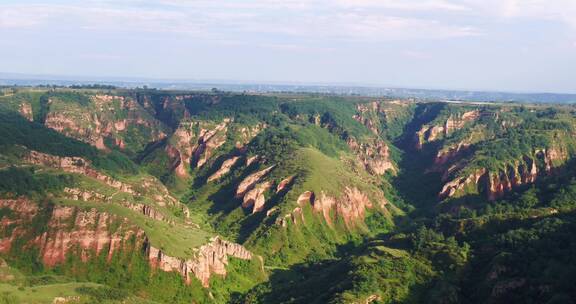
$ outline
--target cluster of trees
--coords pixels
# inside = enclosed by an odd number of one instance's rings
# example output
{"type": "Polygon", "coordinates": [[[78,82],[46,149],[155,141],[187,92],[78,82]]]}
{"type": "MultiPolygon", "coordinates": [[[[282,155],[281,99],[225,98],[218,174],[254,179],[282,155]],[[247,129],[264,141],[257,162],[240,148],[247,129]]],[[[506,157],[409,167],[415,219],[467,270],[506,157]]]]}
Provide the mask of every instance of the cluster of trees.
{"type": "Polygon", "coordinates": [[[117,89],[117,86],[112,85],[100,84],[79,84],[77,85],[72,85],[68,86],[69,88],[74,89],[97,89],[110,90],[117,89]]]}
{"type": "Polygon", "coordinates": [[[320,124],[330,129],[331,133],[336,134],[345,139],[350,135],[359,138],[365,135],[369,135],[369,130],[352,118],[356,114],[355,103],[341,98],[328,98],[306,99],[300,101],[283,103],[279,106],[282,112],[291,118],[306,118],[308,122],[315,123],[316,117],[320,117],[320,124]]]}
{"type": "Polygon", "coordinates": [[[43,173],[35,174],[34,169],[30,168],[26,168],[8,167],[8,168],[0,170],[0,195],[5,196],[38,195],[42,195],[48,192],[53,192],[62,190],[65,187],[70,187],[74,185],[75,181],[74,176],[65,174],[55,174],[43,173]]]}

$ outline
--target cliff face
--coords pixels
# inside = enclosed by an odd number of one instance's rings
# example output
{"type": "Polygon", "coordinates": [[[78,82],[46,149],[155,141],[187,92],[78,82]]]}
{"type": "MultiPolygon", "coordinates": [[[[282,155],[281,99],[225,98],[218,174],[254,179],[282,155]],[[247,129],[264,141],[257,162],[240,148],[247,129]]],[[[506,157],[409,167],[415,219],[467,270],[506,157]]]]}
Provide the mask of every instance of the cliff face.
{"type": "Polygon", "coordinates": [[[396,124],[405,124],[409,120],[410,112],[410,103],[405,101],[395,100],[390,101],[374,101],[367,103],[361,103],[356,106],[357,113],[352,117],[357,121],[362,124],[368,129],[372,131],[375,135],[379,135],[384,132],[384,126],[388,126],[396,124]]]}
{"type": "Polygon", "coordinates": [[[434,159],[434,165],[436,168],[440,168],[444,165],[457,158],[471,146],[467,141],[462,141],[454,145],[442,150],[438,151],[434,159]]]}
{"type": "Polygon", "coordinates": [[[445,184],[439,194],[440,199],[452,197],[464,190],[467,186],[472,185],[477,186],[482,178],[486,175],[486,169],[480,169],[473,173],[468,176],[455,179],[445,184]]]}
{"type": "Polygon", "coordinates": [[[357,114],[352,117],[362,124],[374,134],[374,138],[368,141],[360,142],[354,138],[348,138],[347,142],[352,151],[356,154],[359,160],[371,174],[383,175],[387,170],[396,171],[395,166],[390,157],[389,147],[380,136],[384,132],[383,125],[392,124],[401,117],[406,115],[408,104],[396,101],[384,102],[373,102],[356,105],[357,114]]]}
{"type": "Polygon", "coordinates": [[[263,130],[268,127],[265,123],[259,123],[252,126],[237,126],[234,131],[236,139],[235,146],[238,150],[242,151],[249,142],[255,137],[263,130]]]}
{"type": "MultiPolygon", "coordinates": [[[[245,145],[257,135],[267,125],[261,123],[251,126],[242,126],[234,123],[232,119],[226,118],[219,122],[182,120],[173,134],[166,149],[177,176],[183,178],[189,176],[189,170],[201,168],[207,164],[209,160],[215,156],[217,150],[225,144],[228,140],[233,139],[235,149],[243,153],[245,145]]],[[[238,161],[239,157],[233,157],[222,164],[220,170],[211,176],[208,181],[213,181],[218,179],[229,172],[231,167],[238,161]]]]}
{"type": "Polygon", "coordinates": [[[332,212],[343,219],[348,228],[355,226],[358,221],[363,221],[365,216],[366,209],[374,207],[366,195],[355,188],[346,187],[344,191],[343,196],[337,199],[327,196],[323,191],[318,198],[313,201],[313,210],[318,213],[322,214],[327,223],[332,224],[333,220],[331,216],[332,212]]]}
{"type": "Polygon", "coordinates": [[[29,233],[27,225],[32,222],[32,221],[38,213],[38,205],[30,203],[30,201],[23,197],[16,199],[0,199],[0,209],[8,209],[14,214],[10,216],[4,216],[0,218],[0,253],[6,253],[10,251],[15,240],[29,233]]]}
{"type": "Polygon", "coordinates": [[[536,151],[533,159],[525,156],[523,160],[507,166],[505,170],[500,170],[489,175],[488,184],[488,199],[493,200],[498,199],[506,193],[519,186],[533,183],[537,180],[539,176],[552,174],[555,169],[555,165],[558,161],[562,162],[566,160],[567,156],[562,150],[555,148],[550,148],[536,151]]]}
{"type": "Polygon", "coordinates": [[[503,169],[489,170],[484,168],[479,169],[469,176],[456,178],[445,184],[439,195],[440,198],[445,198],[452,197],[462,192],[466,187],[470,186],[476,189],[485,189],[485,195],[490,200],[495,200],[501,197],[506,193],[520,186],[534,183],[540,176],[552,174],[558,164],[564,162],[568,156],[562,149],[556,148],[550,148],[536,151],[533,155],[525,156],[522,159],[513,161],[505,164],[503,169]]]}
{"type": "MultiPolygon", "coordinates": [[[[335,197],[328,195],[323,191],[318,195],[311,191],[307,191],[301,194],[297,200],[297,206],[291,213],[277,219],[277,224],[286,227],[287,221],[291,220],[295,225],[299,220],[304,222],[303,209],[310,205],[314,213],[319,214],[330,226],[334,225],[335,220],[339,218],[343,221],[346,227],[350,229],[355,227],[364,220],[367,209],[371,209],[374,205],[370,200],[367,195],[355,187],[349,187],[347,186],[340,197],[335,197]]],[[[383,197],[378,203],[380,208],[384,208],[387,202],[383,197]]]]}
{"type": "Polygon", "coordinates": [[[80,157],[61,157],[47,154],[35,151],[30,151],[23,159],[24,162],[48,167],[65,171],[65,172],[81,174],[91,177],[103,182],[112,187],[124,192],[132,194],[135,193],[131,185],[116,180],[111,177],[99,172],[91,167],[90,162],[80,157]]]}
{"type": "Polygon", "coordinates": [[[219,179],[230,172],[231,168],[237,163],[240,158],[239,156],[235,156],[231,158],[226,160],[225,160],[217,171],[209,177],[207,181],[209,182],[214,181],[219,179]]]}
{"type": "Polygon", "coordinates": [[[378,175],[383,175],[389,170],[395,172],[395,168],[393,163],[390,158],[389,148],[383,140],[379,139],[374,139],[370,142],[358,143],[353,137],[348,140],[348,145],[355,154],[356,154],[359,161],[366,169],[370,173],[378,175]]]}
{"type": "Polygon", "coordinates": [[[425,143],[432,142],[445,137],[452,133],[454,131],[463,127],[468,123],[473,122],[477,120],[481,117],[482,113],[478,110],[472,110],[456,115],[450,115],[444,122],[440,124],[430,125],[423,125],[419,131],[415,135],[415,146],[417,149],[421,149],[425,143]]]}
{"type": "Polygon", "coordinates": [[[167,151],[172,158],[177,160],[176,174],[180,177],[188,177],[188,171],[192,165],[196,168],[202,167],[213,154],[215,150],[225,143],[230,119],[225,119],[219,124],[213,126],[209,123],[203,122],[182,121],[176,130],[173,135],[167,151]]]}
{"type": "Polygon", "coordinates": [[[46,126],[68,136],[88,143],[102,150],[108,149],[104,142],[109,138],[119,149],[126,149],[128,141],[133,149],[138,150],[144,147],[147,143],[157,141],[167,136],[162,124],[151,116],[133,99],[129,97],[108,95],[95,95],[90,97],[90,102],[86,105],[75,105],[61,101],[57,98],[53,98],[48,102],[50,109],[56,108],[47,114],[45,122],[46,126]],[[136,137],[146,137],[145,142],[135,142],[136,137]],[[140,135],[135,137],[134,134],[140,135]]]}
{"type": "Polygon", "coordinates": [[[380,120],[376,121],[375,117],[380,116],[377,114],[382,114],[386,115],[386,112],[379,102],[374,101],[369,103],[363,104],[358,104],[356,108],[357,109],[357,113],[353,118],[362,124],[376,135],[380,134],[380,120]]]}
{"type": "Polygon", "coordinates": [[[5,236],[0,242],[0,252],[5,253],[9,252],[16,239],[27,236],[28,242],[25,246],[35,246],[39,248],[40,260],[47,266],[51,267],[65,262],[68,254],[73,252],[86,262],[95,255],[106,254],[109,260],[117,250],[128,249],[128,240],[133,236],[140,240],[144,236],[143,231],[119,217],[96,211],[96,209],[82,210],[75,207],[61,206],[54,206],[52,210],[42,210],[33,202],[25,198],[21,198],[16,200],[0,199],[0,206],[12,210],[14,220],[8,222],[3,217],[2,222],[3,227],[13,226],[14,230],[10,236],[5,236]],[[37,217],[41,212],[47,215],[47,221],[43,230],[40,235],[29,235],[33,233],[28,227],[33,221],[38,221],[37,217]]]}
{"type": "Polygon", "coordinates": [[[45,266],[52,267],[65,263],[69,254],[78,255],[83,262],[88,262],[97,256],[105,254],[109,261],[116,252],[127,250],[144,250],[152,267],[165,271],[174,271],[180,273],[189,285],[193,277],[198,278],[204,287],[208,287],[210,278],[214,275],[225,276],[229,257],[248,260],[252,258],[252,254],[240,245],[223,240],[218,237],[212,238],[209,243],[197,248],[193,256],[188,259],[177,258],[166,255],[160,250],[152,246],[144,231],[124,218],[92,209],[86,210],[75,207],[63,206],[55,206],[50,210],[42,210],[33,202],[25,198],[17,199],[0,199],[0,208],[10,209],[12,213],[9,217],[5,216],[0,219],[0,226],[4,232],[11,228],[11,234],[1,234],[0,243],[0,253],[8,253],[17,239],[25,237],[28,241],[24,246],[34,246],[39,248],[39,258],[45,266]],[[47,214],[46,228],[39,235],[32,235],[29,226],[41,212],[47,214]]]}
{"type": "Polygon", "coordinates": [[[211,239],[210,243],[200,247],[195,254],[194,259],[182,259],[171,257],[166,255],[160,250],[146,243],[146,252],[152,266],[167,272],[174,271],[179,273],[185,278],[186,282],[190,283],[193,276],[200,280],[204,287],[208,287],[210,277],[214,274],[224,276],[226,275],[226,266],[228,263],[228,258],[231,257],[247,260],[252,259],[252,254],[241,245],[225,241],[217,237],[211,239]]]}
{"type": "MultiPolygon", "coordinates": [[[[119,191],[136,197],[147,196],[153,199],[157,205],[162,207],[169,206],[181,209],[185,216],[189,216],[188,208],[171,195],[164,185],[150,177],[142,178],[136,186],[115,179],[98,171],[92,167],[89,161],[79,157],[61,157],[30,150],[27,155],[22,160],[28,163],[62,170],[66,172],[80,174],[93,178],[119,191]]],[[[74,188],[65,188],[64,191],[68,198],[76,200],[106,202],[110,202],[111,198],[97,192],[74,188]]],[[[126,207],[133,210],[138,211],[149,217],[160,220],[166,220],[166,217],[152,207],[143,204],[131,203],[125,201],[121,203],[126,207]]]]}
{"type": "Polygon", "coordinates": [[[252,213],[260,212],[264,209],[264,205],[266,200],[265,196],[265,192],[271,188],[272,184],[270,181],[268,181],[256,185],[244,195],[242,207],[246,209],[252,207],[252,213]]]}
{"type": "Polygon", "coordinates": [[[247,192],[253,189],[260,180],[269,173],[271,172],[271,170],[276,166],[271,166],[269,167],[264,169],[260,171],[254,173],[248,176],[243,180],[242,180],[238,186],[235,194],[237,198],[241,198],[244,197],[247,192]]]}
{"type": "MultiPolygon", "coordinates": [[[[112,197],[93,191],[76,188],[69,188],[67,187],[62,190],[65,194],[65,197],[72,200],[88,202],[89,201],[112,204],[112,197]]],[[[126,200],[121,200],[119,204],[129,209],[137,212],[155,220],[162,221],[172,224],[175,222],[171,219],[170,219],[163,213],[159,211],[155,208],[151,206],[142,203],[138,203],[130,202],[126,200]]]]}

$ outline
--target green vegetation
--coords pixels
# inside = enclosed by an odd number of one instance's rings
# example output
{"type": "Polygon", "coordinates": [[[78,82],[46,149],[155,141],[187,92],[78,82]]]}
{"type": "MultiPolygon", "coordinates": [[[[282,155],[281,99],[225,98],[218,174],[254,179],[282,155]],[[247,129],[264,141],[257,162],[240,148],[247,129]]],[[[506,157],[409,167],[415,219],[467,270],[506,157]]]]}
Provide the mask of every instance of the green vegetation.
{"type": "Polygon", "coordinates": [[[117,173],[134,174],[139,169],[124,155],[117,152],[113,152],[106,154],[102,154],[95,148],[77,140],[65,136],[40,124],[28,121],[17,113],[7,109],[0,103],[0,147],[3,147],[1,151],[10,151],[12,146],[23,146],[29,149],[45,153],[61,156],[74,156],[83,157],[91,161],[97,167],[112,173],[117,173]]]}
{"type": "Polygon", "coordinates": [[[40,194],[48,192],[53,192],[60,191],[65,187],[74,185],[76,181],[73,176],[66,174],[51,174],[43,173],[35,174],[33,168],[27,168],[9,167],[5,169],[0,169],[0,195],[5,196],[16,196],[40,194]]]}
{"type": "Polygon", "coordinates": [[[175,92],[143,89],[131,90],[103,86],[6,90],[0,97],[0,199],[29,198],[38,209],[23,210],[13,207],[0,207],[2,258],[0,262],[0,303],[51,303],[55,297],[68,297],[79,303],[560,303],[571,303],[576,296],[576,238],[576,176],[574,169],[576,112],[572,106],[506,105],[480,105],[398,101],[302,94],[266,96],[218,92],[175,92]],[[226,277],[211,275],[209,289],[193,278],[189,286],[177,272],[164,272],[150,265],[142,240],[132,236],[110,256],[71,245],[63,262],[49,268],[41,259],[43,237],[50,241],[58,233],[72,232],[84,222],[54,220],[54,210],[67,206],[73,214],[87,210],[114,215],[105,231],[122,237],[129,228],[145,232],[146,240],[167,255],[192,260],[200,247],[216,234],[245,246],[255,256],[250,260],[229,258],[226,277]],[[53,155],[84,157],[103,175],[98,178],[22,162],[29,149],[53,155]],[[257,184],[268,182],[261,211],[254,212],[235,191],[253,173],[272,168],[257,184]],[[384,159],[397,167],[380,176],[368,173],[367,164],[384,159]],[[371,202],[371,208],[361,208],[345,197],[347,189],[356,189],[371,202]],[[462,184],[450,197],[438,196],[444,185],[452,181],[462,184]],[[239,158],[219,179],[209,179],[229,160],[239,158]],[[306,191],[314,192],[312,203],[297,204],[298,197],[306,191]],[[324,214],[315,208],[321,198],[334,205],[324,214]],[[184,178],[174,171],[184,160],[191,163],[184,178]],[[32,110],[32,122],[18,113],[29,104],[32,110]],[[174,134],[181,124],[191,124],[190,134],[174,134]],[[466,179],[475,172],[487,172],[482,177],[466,179]],[[290,180],[280,192],[276,188],[282,180],[290,180]],[[179,202],[173,201],[173,195],[190,209],[189,215],[179,202]],[[226,128],[212,132],[227,118],[226,128]],[[435,134],[417,134],[435,127],[435,134]],[[463,113],[478,114],[461,121],[463,113]],[[386,153],[374,142],[387,144],[386,153]]]}
{"type": "Polygon", "coordinates": [[[281,104],[280,107],[283,113],[294,119],[304,122],[309,122],[321,125],[327,127],[333,133],[345,139],[351,136],[359,138],[369,135],[369,131],[353,118],[356,113],[355,104],[349,100],[333,97],[335,98],[309,98],[281,104]]]}

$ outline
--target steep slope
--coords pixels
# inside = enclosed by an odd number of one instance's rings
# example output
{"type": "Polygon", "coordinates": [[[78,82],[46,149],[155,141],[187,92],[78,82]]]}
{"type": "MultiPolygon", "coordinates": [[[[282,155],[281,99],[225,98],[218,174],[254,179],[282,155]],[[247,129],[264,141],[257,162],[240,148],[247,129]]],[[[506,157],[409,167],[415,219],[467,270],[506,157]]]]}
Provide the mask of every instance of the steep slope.
{"type": "MultiPolygon", "coordinates": [[[[232,290],[249,287],[263,278],[260,264],[283,265],[300,262],[312,255],[331,256],[338,244],[388,230],[392,226],[391,215],[400,212],[386,198],[381,188],[384,181],[380,176],[395,169],[387,143],[378,134],[372,134],[353,118],[354,104],[345,100],[335,100],[337,107],[329,99],[297,101],[315,117],[322,116],[323,120],[317,122],[296,113],[289,105],[292,101],[264,97],[193,94],[110,92],[43,92],[38,101],[43,110],[42,117],[31,122],[21,100],[6,102],[13,109],[1,112],[11,118],[5,125],[14,129],[22,127],[24,131],[6,135],[2,157],[5,164],[4,176],[21,176],[24,184],[8,183],[4,185],[5,210],[14,216],[15,222],[7,222],[14,233],[3,239],[4,253],[17,263],[14,253],[29,247],[38,249],[29,259],[38,259],[42,269],[55,269],[79,279],[86,279],[87,273],[79,272],[77,266],[107,263],[112,267],[117,256],[125,260],[134,255],[146,262],[147,271],[159,270],[180,273],[183,283],[210,286],[211,294],[221,299],[229,296],[230,288],[212,279],[213,274],[225,276],[229,257],[250,260],[248,270],[235,270],[233,275],[242,276],[250,273],[253,278],[232,290]],[[142,173],[125,155],[132,157],[147,171],[159,177],[174,190],[182,192],[192,183],[187,200],[192,212],[153,177],[142,173]],[[205,219],[225,237],[242,242],[247,248],[216,238],[205,223],[205,219]],[[24,227],[42,216],[47,230],[31,231],[24,227]],[[35,212],[17,213],[19,201],[35,212]],[[43,142],[40,137],[50,135],[57,142],[43,142]],[[307,202],[300,198],[303,193],[311,193],[307,202]],[[25,184],[40,184],[28,190],[25,184]]],[[[208,293],[195,291],[197,297],[204,297],[208,293]]]]}
{"type": "Polygon", "coordinates": [[[544,110],[534,110],[530,112],[520,109],[502,107],[484,111],[485,119],[470,127],[461,129],[461,135],[456,134],[444,142],[436,154],[432,171],[441,172],[444,185],[439,194],[439,198],[452,198],[470,194],[478,194],[486,196],[490,200],[494,200],[513,190],[533,183],[540,177],[551,174],[566,163],[574,153],[573,129],[571,121],[564,119],[551,119],[544,116],[544,110]]]}
{"type": "Polygon", "coordinates": [[[90,89],[82,90],[33,88],[0,99],[0,253],[15,279],[1,286],[22,297],[29,286],[18,289],[16,282],[44,275],[67,296],[91,297],[95,294],[124,292],[124,301],[153,300],[163,303],[217,302],[270,303],[370,303],[374,302],[483,303],[519,302],[532,297],[539,302],[562,301],[573,297],[572,225],[574,208],[574,112],[571,106],[549,108],[536,105],[443,103],[295,94],[270,96],[211,92],[175,92],[150,90],[90,89]],[[62,282],[91,284],[89,289],[66,289],[62,282]]]}
{"type": "Polygon", "coordinates": [[[368,303],[416,301],[422,301],[426,298],[424,293],[417,294],[414,290],[431,282],[435,274],[431,267],[425,262],[411,257],[408,251],[387,247],[382,242],[369,244],[354,254],[349,255],[338,260],[329,260],[310,265],[297,265],[294,273],[280,272],[271,277],[270,282],[263,284],[249,292],[243,300],[249,302],[251,298],[258,298],[267,303],[368,303]]]}
{"type": "MultiPolygon", "coordinates": [[[[311,255],[327,256],[334,252],[335,245],[363,235],[377,233],[391,227],[391,214],[400,212],[386,198],[381,188],[384,182],[381,177],[386,171],[393,172],[394,168],[387,145],[379,136],[374,135],[353,119],[354,104],[346,101],[304,100],[296,101],[297,107],[288,102],[279,105],[280,112],[273,109],[267,113],[260,113],[264,120],[259,124],[267,126],[242,148],[236,146],[212,163],[212,169],[196,169],[195,188],[190,194],[193,212],[206,214],[213,219],[214,226],[219,231],[235,238],[264,257],[268,265],[286,265],[301,261],[311,255]],[[338,112],[340,107],[333,107],[333,101],[348,111],[345,115],[338,112]]],[[[228,140],[236,142],[237,135],[228,140]]]]}
{"type": "MultiPolygon", "coordinates": [[[[168,279],[174,287],[191,285],[186,292],[176,293],[177,303],[192,298],[199,300],[211,296],[225,298],[229,296],[229,289],[212,290],[212,295],[201,287],[208,288],[213,281],[226,276],[230,259],[247,260],[249,267],[242,271],[232,273],[233,277],[251,271],[253,280],[263,276],[258,259],[242,246],[219,238],[213,233],[200,228],[186,206],[177,199],[155,178],[129,169],[133,164],[126,159],[115,160],[115,153],[105,154],[89,146],[54,133],[41,125],[11,116],[11,111],[3,112],[8,119],[2,122],[13,127],[21,126],[15,134],[8,134],[4,139],[1,153],[0,190],[2,235],[0,250],[9,262],[26,269],[29,273],[56,272],[81,280],[89,280],[119,287],[118,275],[113,271],[107,276],[107,269],[117,269],[123,265],[132,265],[125,278],[134,292],[141,293],[147,288],[146,283],[138,280],[148,277],[156,284],[168,279]],[[63,156],[30,150],[27,146],[48,152],[68,154],[73,156],[63,156]],[[178,278],[159,273],[155,269],[178,274],[178,278]],[[44,145],[42,134],[50,136],[52,141],[44,145]],[[105,267],[92,269],[97,264],[105,267]]],[[[169,295],[158,289],[158,293],[144,296],[159,299],[169,295]]],[[[153,288],[163,288],[158,284],[153,288]]]]}

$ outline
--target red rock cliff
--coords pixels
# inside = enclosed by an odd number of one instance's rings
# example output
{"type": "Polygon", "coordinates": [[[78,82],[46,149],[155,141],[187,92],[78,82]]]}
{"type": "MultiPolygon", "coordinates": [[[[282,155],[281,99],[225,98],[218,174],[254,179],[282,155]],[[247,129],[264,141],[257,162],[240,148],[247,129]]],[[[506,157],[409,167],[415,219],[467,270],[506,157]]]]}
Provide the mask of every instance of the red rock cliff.
{"type": "Polygon", "coordinates": [[[115,252],[126,250],[144,250],[152,267],[165,271],[175,271],[181,274],[189,284],[194,276],[207,288],[212,274],[226,276],[226,266],[230,257],[248,260],[252,258],[252,254],[242,246],[216,237],[212,238],[209,243],[198,248],[191,258],[184,259],[168,256],[160,250],[152,246],[143,230],[123,218],[93,209],[86,210],[68,206],[54,206],[52,210],[40,210],[37,204],[25,198],[17,199],[0,199],[0,208],[9,208],[14,214],[9,217],[1,217],[0,226],[4,231],[9,226],[13,227],[10,235],[4,235],[0,240],[0,252],[5,253],[9,251],[15,240],[25,235],[32,233],[28,228],[39,212],[48,212],[49,217],[46,225],[47,229],[39,235],[31,235],[30,242],[24,246],[38,246],[41,260],[46,266],[51,267],[64,263],[69,254],[78,254],[82,261],[86,262],[98,255],[105,254],[110,259],[115,252]],[[134,236],[137,242],[131,241],[134,236]]]}

